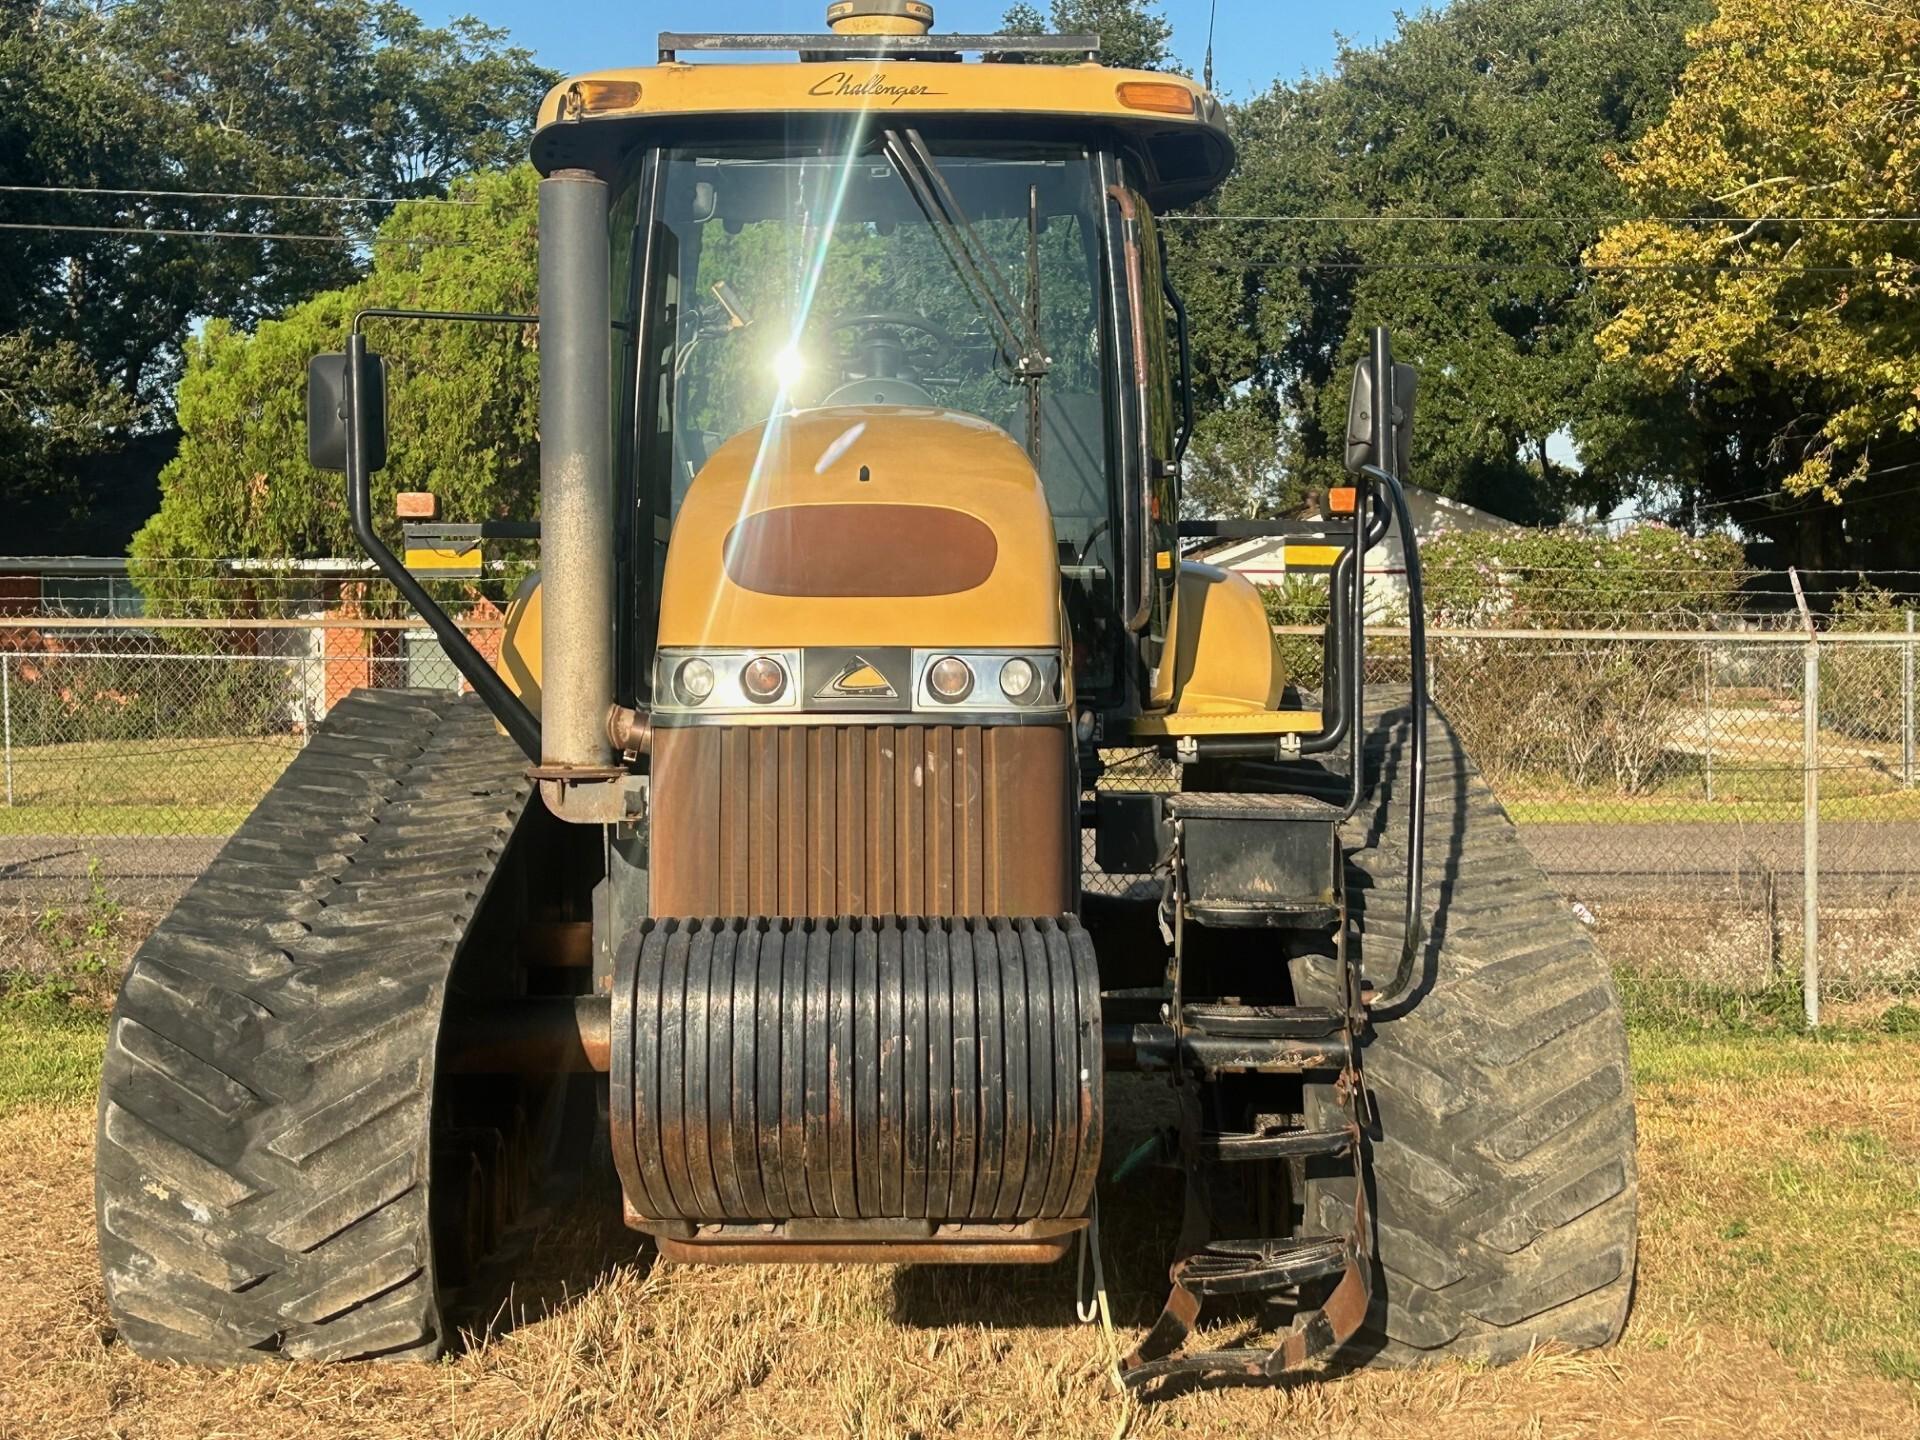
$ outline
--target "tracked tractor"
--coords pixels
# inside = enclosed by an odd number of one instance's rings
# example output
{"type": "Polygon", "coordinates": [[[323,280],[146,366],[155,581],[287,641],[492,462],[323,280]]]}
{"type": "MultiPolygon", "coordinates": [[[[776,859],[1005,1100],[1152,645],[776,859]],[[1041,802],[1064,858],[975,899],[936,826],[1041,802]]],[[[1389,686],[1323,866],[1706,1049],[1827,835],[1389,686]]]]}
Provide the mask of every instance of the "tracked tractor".
{"type": "Polygon", "coordinates": [[[464,691],[360,691],[340,703],[135,959],[114,1010],[98,1117],[98,1229],[113,1322],[138,1353],[198,1362],[439,1354],[570,1178],[598,1173],[663,1263],[1054,1263],[1082,1242],[1113,1173],[1175,1166],[1184,1192],[1164,1310],[1119,1364],[1121,1380],[1274,1376],[1309,1362],[1515,1356],[1543,1342],[1596,1346],[1619,1333],[1633,1281],[1636,1185],[1624,1034],[1609,976],[1427,696],[1418,547],[1405,496],[1414,378],[1377,331],[1355,379],[1344,485],[1310,522],[1215,522],[1182,510],[1182,456],[1193,430],[1190,338],[1155,216],[1204,199],[1235,159],[1219,103],[1186,77],[1102,67],[1095,38],[938,35],[922,0],[835,0],[821,35],[662,35],[657,65],[580,76],[545,98],[531,150],[540,181],[538,317],[366,311],[308,377],[310,458],[342,473],[356,534],[465,676],[464,691]],[[433,537],[443,548],[538,532],[538,563],[490,663],[432,599],[373,499],[388,443],[385,370],[369,342],[398,325],[538,324],[541,488],[537,527],[469,516],[433,537]],[[1326,575],[1329,612],[1315,688],[1290,675],[1255,586],[1184,555],[1196,539],[1280,533],[1326,575]],[[1370,687],[1366,555],[1398,546],[1411,684],[1370,687]],[[1130,1070],[1171,1087],[1165,1126],[1103,1153],[1110,1076],[1130,1070]]]}

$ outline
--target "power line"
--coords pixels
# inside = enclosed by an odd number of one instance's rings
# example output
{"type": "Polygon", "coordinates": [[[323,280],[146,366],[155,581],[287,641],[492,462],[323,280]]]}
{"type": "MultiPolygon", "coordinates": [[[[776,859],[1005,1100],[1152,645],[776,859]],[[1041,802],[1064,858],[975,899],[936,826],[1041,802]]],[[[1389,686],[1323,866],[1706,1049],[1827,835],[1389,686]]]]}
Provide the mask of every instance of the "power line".
{"type": "Polygon", "coordinates": [[[352,236],[335,234],[270,231],[203,230],[171,227],[109,226],[61,224],[37,222],[0,222],[0,231],[20,231],[248,241],[253,242],[299,242],[355,246],[379,243],[427,246],[471,246],[474,242],[468,240],[421,237],[352,236]]]}
{"type": "Polygon", "coordinates": [[[357,195],[316,195],[291,193],[231,192],[93,187],[65,185],[0,185],[0,193],[242,201],[295,202],[306,204],[395,206],[417,204],[443,206],[472,207],[476,201],[439,197],[392,197],[357,195]]]}

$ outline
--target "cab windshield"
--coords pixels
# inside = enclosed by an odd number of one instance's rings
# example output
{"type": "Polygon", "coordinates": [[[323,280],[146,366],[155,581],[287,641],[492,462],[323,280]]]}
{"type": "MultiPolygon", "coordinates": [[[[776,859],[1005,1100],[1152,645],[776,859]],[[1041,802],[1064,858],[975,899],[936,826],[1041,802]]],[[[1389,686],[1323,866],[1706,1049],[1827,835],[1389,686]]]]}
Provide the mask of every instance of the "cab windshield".
{"type": "Polygon", "coordinates": [[[1004,429],[1037,459],[1067,567],[1105,571],[1110,523],[1101,310],[1103,208],[1093,163],[1084,148],[1066,145],[922,141],[924,165],[876,133],[855,141],[824,136],[819,144],[702,145],[661,152],[656,237],[666,278],[655,324],[670,340],[648,365],[658,381],[674,511],[713,451],[728,438],[785,411],[839,404],[939,406],[985,418],[1004,429]]]}

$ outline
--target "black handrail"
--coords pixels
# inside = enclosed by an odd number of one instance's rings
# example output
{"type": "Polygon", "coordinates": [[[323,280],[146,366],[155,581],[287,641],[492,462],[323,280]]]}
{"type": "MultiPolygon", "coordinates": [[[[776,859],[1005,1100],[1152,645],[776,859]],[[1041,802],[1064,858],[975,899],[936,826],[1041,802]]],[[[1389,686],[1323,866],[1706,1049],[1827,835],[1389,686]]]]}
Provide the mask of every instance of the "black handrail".
{"type": "Polygon", "coordinates": [[[418,312],[370,310],[356,314],[346,344],[346,481],[349,514],[356,537],[376,566],[431,628],[451,661],[530,760],[538,761],[540,753],[540,723],[461,630],[377,535],[373,527],[367,435],[358,420],[362,411],[367,349],[360,322],[371,317],[445,320],[468,319],[495,322],[530,322],[534,317],[466,315],[455,312],[418,312]]]}
{"type": "Polygon", "coordinates": [[[1423,874],[1427,772],[1427,738],[1429,703],[1426,668],[1426,638],[1422,574],[1411,514],[1400,479],[1375,465],[1367,465],[1362,473],[1386,487],[1400,531],[1408,598],[1408,625],[1411,673],[1410,754],[1411,803],[1408,832],[1408,861],[1404,943],[1395,974],[1388,987],[1369,1002],[1377,1008],[1402,999],[1411,987],[1424,938],[1423,874]]]}

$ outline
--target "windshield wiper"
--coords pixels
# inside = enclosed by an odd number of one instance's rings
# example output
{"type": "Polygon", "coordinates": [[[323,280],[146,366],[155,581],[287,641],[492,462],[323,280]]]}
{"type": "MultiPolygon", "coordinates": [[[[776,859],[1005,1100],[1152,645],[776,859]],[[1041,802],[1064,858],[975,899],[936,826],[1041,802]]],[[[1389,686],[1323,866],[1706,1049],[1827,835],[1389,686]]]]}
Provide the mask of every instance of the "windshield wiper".
{"type": "Polygon", "coordinates": [[[883,131],[884,149],[993,331],[1000,354],[1017,380],[1028,388],[1028,443],[1036,466],[1039,458],[1041,418],[1040,383],[1052,368],[1039,329],[1038,191],[1029,193],[1027,250],[1027,305],[1019,305],[918,130],[883,131]]]}

